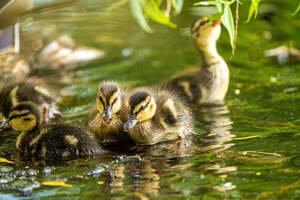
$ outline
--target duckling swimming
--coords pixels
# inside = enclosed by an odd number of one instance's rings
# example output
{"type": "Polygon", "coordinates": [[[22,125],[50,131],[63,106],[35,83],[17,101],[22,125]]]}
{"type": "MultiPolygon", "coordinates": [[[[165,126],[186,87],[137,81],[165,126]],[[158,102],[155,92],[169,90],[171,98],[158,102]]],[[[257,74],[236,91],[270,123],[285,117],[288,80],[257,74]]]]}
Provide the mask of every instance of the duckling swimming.
{"type": "Polygon", "coordinates": [[[163,91],[154,92],[150,90],[146,89],[139,89],[130,96],[129,100],[130,108],[131,108],[130,115],[128,121],[124,125],[124,130],[128,131],[129,136],[138,144],[151,145],[163,141],[174,140],[182,138],[192,133],[192,118],[188,108],[177,98],[174,95],[167,91],[163,91]]]}
{"type": "Polygon", "coordinates": [[[4,128],[5,126],[10,125],[14,129],[22,133],[17,137],[16,146],[23,156],[30,156],[38,158],[52,159],[63,158],[69,158],[77,156],[95,156],[102,151],[94,139],[93,136],[77,127],[64,124],[55,124],[47,126],[42,126],[43,116],[39,107],[29,102],[24,102],[19,104],[10,111],[8,120],[1,125],[0,128],[4,128]]]}
{"type": "Polygon", "coordinates": [[[45,123],[52,119],[56,117],[61,115],[57,108],[55,103],[55,99],[48,90],[41,86],[27,81],[22,81],[24,82],[12,83],[4,84],[0,90],[0,115],[5,121],[8,117],[11,109],[16,106],[20,103],[27,101],[29,101],[39,106],[43,109],[45,123]]]}
{"type": "Polygon", "coordinates": [[[91,112],[90,117],[88,121],[88,126],[92,133],[94,133],[99,142],[109,142],[122,140],[126,138],[126,134],[122,134],[123,129],[123,125],[128,118],[128,113],[129,113],[128,109],[127,98],[125,94],[124,89],[120,88],[116,82],[102,82],[99,86],[96,101],[96,107],[91,112]]]}
{"type": "Polygon", "coordinates": [[[166,84],[167,88],[171,88],[176,90],[184,99],[186,102],[199,103],[221,103],[226,95],[228,89],[229,83],[229,71],[228,67],[226,63],[221,56],[217,53],[216,43],[220,35],[221,29],[221,20],[214,21],[210,21],[205,17],[201,17],[195,21],[192,25],[191,30],[192,37],[198,49],[202,55],[202,59],[203,61],[201,70],[199,70],[179,76],[175,78],[166,84]]]}

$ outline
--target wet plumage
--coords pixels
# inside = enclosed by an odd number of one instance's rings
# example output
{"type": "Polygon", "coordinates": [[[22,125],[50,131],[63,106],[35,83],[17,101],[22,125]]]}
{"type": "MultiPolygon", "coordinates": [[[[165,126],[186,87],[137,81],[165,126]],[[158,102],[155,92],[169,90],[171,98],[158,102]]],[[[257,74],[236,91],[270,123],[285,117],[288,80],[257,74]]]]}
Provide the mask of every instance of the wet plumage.
{"type": "Polygon", "coordinates": [[[26,102],[28,103],[21,103],[12,109],[6,122],[1,125],[2,129],[5,125],[9,125],[14,129],[21,132],[17,138],[16,147],[24,157],[29,157],[49,159],[68,158],[87,156],[94,156],[102,152],[94,138],[90,133],[84,131],[80,128],[65,124],[56,124],[44,126],[41,120],[41,113],[36,105],[26,102]]]}
{"type": "Polygon", "coordinates": [[[43,120],[47,122],[56,117],[61,115],[56,106],[56,99],[52,96],[48,90],[41,86],[27,81],[23,81],[23,82],[3,84],[0,90],[0,114],[3,121],[8,118],[9,113],[11,109],[20,103],[28,101],[33,103],[39,106],[42,111],[43,109],[44,116],[43,120]]]}
{"type": "Polygon", "coordinates": [[[170,92],[165,90],[156,91],[152,91],[148,89],[137,89],[129,98],[130,109],[131,107],[129,119],[124,125],[124,129],[127,130],[129,135],[137,144],[150,145],[163,141],[174,140],[182,138],[192,133],[192,119],[191,114],[189,110],[185,104],[170,92]]]}
{"type": "Polygon", "coordinates": [[[119,86],[116,82],[102,82],[99,86],[96,101],[96,108],[92,109],[88,122],[88,126],[91,131],[95,136],[100,143],[107,142],[116,142],[129,139],[126,134],[122,134],[123,130],[123,125],[128,118],[128,106],[126,98],[127,98],[124,89],[119,86]]]}

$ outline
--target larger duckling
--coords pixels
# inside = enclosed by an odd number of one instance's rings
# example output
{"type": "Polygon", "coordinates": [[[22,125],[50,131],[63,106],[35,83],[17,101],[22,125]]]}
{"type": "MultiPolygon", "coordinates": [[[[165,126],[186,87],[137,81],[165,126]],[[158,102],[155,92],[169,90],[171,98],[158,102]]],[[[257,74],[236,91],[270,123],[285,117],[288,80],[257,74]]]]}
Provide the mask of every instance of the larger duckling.
{"type": "Polygon", "coordinates": [[[19,104],[11,110],[7,121],[3,123],[0,128],[4,128],[5,126],[10,125],[14,129],[21,132],[16,141],[16,148],[20,151],[22,155],[32,157],[49,159],[66,158],[70,158],[76,156],[94,156],[101,152],[101,150],[95,141],[93,136],[79,128],[63,124],[55,124],[47,126],[43,126],[41,112],[37,106],[31,103],[25,102],[19,104]]]}
{"type": "Polygon", "coordinates": [[[130,109],[131,107],[130,114],[128,121],[124,125],[124,130],[128,131],[129,136],[138,144],[151,145],[163,141],[174,140],[182,138],[192,133],[192,118],[188,108],[178,99],[174,95],[167,91],[162,91],[154,92],[150,90],[146,89],[139,89],[132,94],[129,99],[130,109]]]}
{"type": "Polygon", "coordinates": [[[214,21],[210,21],[207,17],[201,17],[195,21],[192,25],[191,30],[192,37],[196,45],[202,56],[203,63],[201,69],[193,72],[185,74],[174,79],[167,84],[168,88],[174,88],[183,97],[186,102],[199,103],[222,103],[227,92],[229,84],[229,71],[228,67],[226,63],[221,56],[217,53],[216,43],[220,35],[221,29],[221,20],[214,21]]]}
{"type": "Polygon", "coordinates": [[[128,118],[128,106],[126,98],[127,98],[125,94],[123,89],[115,82],[102,82],[99,86],[96,101],[96,107],[91,112],[90,117],[88,121],[88,126],[90,130],[94,133],[99,142],[113,142],[125,139],[127,135],[121,134],[123,130],[123,125],[128,118]]]}
{"type": "Polygon", "coordinates": [[[20,103],[24,102],[29,101],[39,106],[43,109],[44,116],[43,118],[45,122],[47,122],[52,119],[56,117],[61,115],[56,106],[55,99],[48,90],[41,86],[27,81],[22,81],[24,82],[4,84],[0,90],[0,115],[5,121],[8,117],[11,109],[16,106],[20,103]]]}

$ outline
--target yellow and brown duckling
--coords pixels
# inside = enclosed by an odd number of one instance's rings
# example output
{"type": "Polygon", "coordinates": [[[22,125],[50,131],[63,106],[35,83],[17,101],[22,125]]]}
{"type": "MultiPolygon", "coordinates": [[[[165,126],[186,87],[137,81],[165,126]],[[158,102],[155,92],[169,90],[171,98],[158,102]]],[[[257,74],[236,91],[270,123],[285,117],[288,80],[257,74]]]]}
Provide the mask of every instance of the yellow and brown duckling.
{"type": "Polygon", "coordinates": [[[186,102],[199,103],[218,103],[223,101],[228,89],[229,83],[229,71],[228,67],[226,63],[221,56],[217,53],[216,43],[220,35],[221,29],[221,20],[214,21],[210,21],[207,17],[201,17],[195,21],[192,25],[191,30],[192,37],[194,41],[196,46],[202,55],[203,62],[200,70],[185,74],[176,78],[175,78],[165,85],[169,88],[173,88],[183,97],[186,102]]]}
{"type": "Polygon", "coordinates": [[[11,109],[16,106],[20,103],[28,101],[33,103],[39,106],[43,109],[44,116],[43,118],[46,123],[50,120],[62,115],[58,110],[56,105],[55,98],[51,95],[49,91],[43,87],[37,84],[32,83],[28,81],[22,81],[24,82],[12,83],[4,84],[0,89],[0,115],[4,120],[8,119],[9,114],[11,109]]]}
{"type": "Polygon", "coordinates": [[[124,94],[124,89],[119,86],[116,82],[102,82],[99,86],[96,101],[96,107],[91,112],[90,117],[88,121],[88,126],[92,133],[94,133],[97,139],[100,143],[104,142],[114,142],[126,139],[126,135],[122,133],[123,129],[123,125],[128,118],[128,107],[125,92],[124,94]]]}
{"type": "Polygon", "coordinates": [[[128,132],[129,136],[134,140],[136,144],[149,145],[155,144],[162,141],[174,140],[183,138],[187,135],[192,134],[192,119],[191,114],[185,104],[168,91],[161,90],[156,92],[146,89],[138,89],[130,96],[129,100],[130,108],[131,108],[130,115],[128,121],[124,125],[124,130],[128,132]]]}
{"type": "Polygon", "coordinates": [[[102,152],[100,148],[92,135],[77,127],[64,124],[55,124],[47,126],[43,126],[43,115],[41,115],[41,111],[38,106],[28,102],[24,102],[19,104],[10,111],[7,121],[1,124],[0,128],[5,128],[5,126],[10,125],[14,129],[21,132],[16,141],[16,148],[20,151],[23,156],[48,159],[67,158],[86,156],[94,156],[102,152]]]}

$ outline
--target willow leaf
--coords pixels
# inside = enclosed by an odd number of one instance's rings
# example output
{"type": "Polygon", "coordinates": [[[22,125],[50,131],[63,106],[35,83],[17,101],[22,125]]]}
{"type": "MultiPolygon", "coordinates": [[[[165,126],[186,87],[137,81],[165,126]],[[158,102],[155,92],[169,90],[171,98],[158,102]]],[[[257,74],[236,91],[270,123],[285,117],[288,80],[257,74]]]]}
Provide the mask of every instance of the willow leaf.
{"type": "Polygon", "coordinates": [[[47,182],[43,182],[40,184],[47,186],[55,186],[68,187],[72,187],[72,185],[64,183],[65,182],[59,181],[45,181],[47,182]]]}
{"type": "Polygon", "coordinates": [[[7,163],[14,164],[14,162],[6,159],[7,158],[0,158],[0,163],[7,163]]]}
{"type": "Polygon", "coordinates": [[[177,15],[181,12],[184,4],[184,0],[172,0],[171,3],[172,1],[172,5],[174,9],[174,14],[177,15]]]}
{"type": "Polygon", "coordinates": [[[215,21],[219,19],[223,16],[224,12],[224,4],[220,4],[220,3],[216,5],[217,11],[218,11],[216,15],[210,16],[208,16],[208,19],[212,21],[215,21]]]}
{"type": "Polygon", "coordinates": [[[260,0],[252,0],[251,3],[249,10],[248,18],[247,18],[246,22],[248,23],[251,19],[253,16],[253,14],[255,18],[256,18],[258,11],[258,6],[260,2],[260,0]]]}
{"type": "Polygon", "coordinates": [[[153,33],[153,31],[148,24],[146,19],[144,15],[142,5],[143,1],[137,0],[130,0],[130,5],[131,11],[133,14],[134,18],[136,18],[140,26],[146,31],[150,33],[153,33]]]}
{"type": "Polygon", "coordinates": [[[295,16],[300,10],[300,2],[297,8],[293,14],[291,15],[295,16]]]}
{"type": "Polygon", "coordinates": [[[176,24],[174,24],[170,21],[169,17],[165,16],[164,12],[161,10],[154,0],[148,1],[150,0],[144,2],[146,2],[146,3],[144,7],[144,11],[152,20],[161,24],[167,25],[172,28],[176,28],[176,24]]]}
{"type": "Polygon", "coordinates": [[[216,1],[202,1],[200,2],[194,3],[195,6],[202,5],[200,6],[205,6],[216,5],[220,3],[216,1]]]}
{"type": "Polygon", "coordinates": [[[234,22],[230,6],[229,4],[225,4],[224,7],[224,13],[221,19],[222,19],[222,22],[225,27],[226,28],[228,33],[230,37],[230,42],[233,49],[234,47],[234,34],[235,30],[234,26],[234,22]]]}

